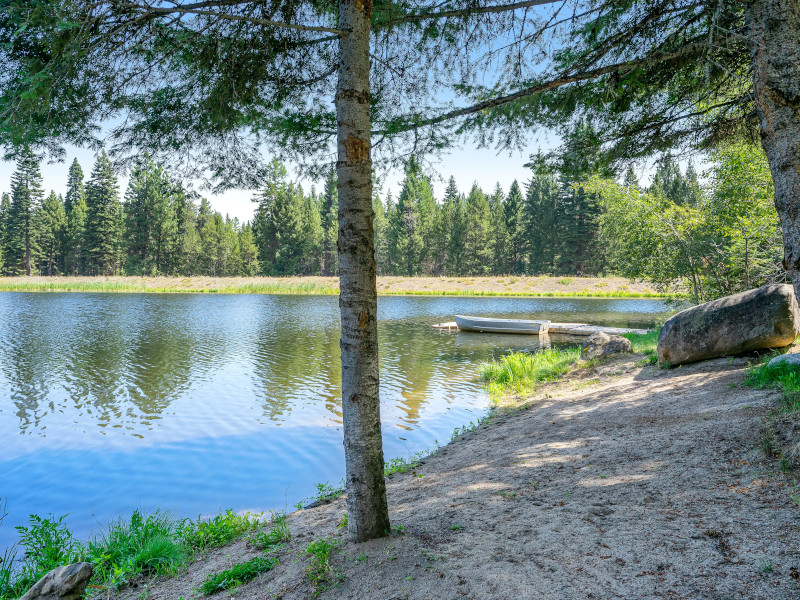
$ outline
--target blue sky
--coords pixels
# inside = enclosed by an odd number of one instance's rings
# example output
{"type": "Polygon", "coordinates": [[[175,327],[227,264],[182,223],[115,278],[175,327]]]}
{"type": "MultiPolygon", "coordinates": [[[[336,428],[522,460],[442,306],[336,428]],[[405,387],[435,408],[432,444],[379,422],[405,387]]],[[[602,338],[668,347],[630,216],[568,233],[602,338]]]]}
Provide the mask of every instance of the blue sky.
{"type": "MultiPolygon", "coordinates": [[[[468,146],[454,150],[432,164],[441,177],[435,177],[433,183],[436,197],[442,196],[450,175],[454,176],[461,191],[467,193],[475,180],[487,192],[491,192],[498,181],[506,192],[515,178],[522,184],[528,179],[528,170],[523,167],[531,153],[535,153],[538,148],[548,149],[559,145],[560,141],[557,137],[542,136],[537,139],[533,139],[527,149],[510,154],[506,151],[498,153],[495,149],[480,149],[468,146]]],[[[65,162],[52,164],[42,163],[41,168],[46,193],[53,189],[56,193],[65,193],[69,165],[76,156],[88,179],[94,160],[94,152],[75,148],[68,148],[65,162]]],[[[216,211],[248,221],[252,216],[255,205],[251,201],[253,190],[234,190],[215,196],[201,190],[200,193],[208,198],[216,211]]],[[[398,169],[385,175],[382,190],[382,198],[390,191],[396,199],[399,192],[402,174],[398,169]]],[[[0,161],[0,192],[9,192],[11,176],[15,168],[15,163],[0,161]]],[[[127,177],[120,177],[122,194],[127,186],[127,177]]],[[[313,183],[309,180],[300,180],[307,192],[313,183]]],[[[322,183],[317,181],[317,189],[321,189],[322,183]]]]}

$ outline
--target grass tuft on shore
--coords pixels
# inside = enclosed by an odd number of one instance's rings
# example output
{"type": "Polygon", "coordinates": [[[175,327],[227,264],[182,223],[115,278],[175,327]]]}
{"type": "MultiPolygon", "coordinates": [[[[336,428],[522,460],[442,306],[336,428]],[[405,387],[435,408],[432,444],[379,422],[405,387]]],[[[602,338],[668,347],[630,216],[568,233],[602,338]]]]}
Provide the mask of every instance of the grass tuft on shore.
{"type": "Polygon", "coordinates": [[[800,366],[785,363],[769,366],[772,355],[764,359],[762,363],[751,367],[746,372],[745,383],[757,389],[776,388],[782,392],[778,407],[767,415],[764,432],[760,443],[762,449],[769,457],[778,459],[782,470],[786,472],[800,468],[800,439],[796,433],[800,420],[800,366]]]}
{"type": "Polygon", "coordinates": [[[580,347],[568,347],[564,348],[552,348],[532,353],[512,353],[499,360],[479,366],[480,377],[486,382],[489,393],[493,396],[501,396],[512,393],[522,394],[530,391],[543,382],[554,381],[570,370],[571,366],[580,359],[580,347]]]}
{"type": "Polygon", "coordinates": [[[77,540],[64,522],[65,516],[44,518],[31,514],[27,526],[18,526],[19,542],[0,556],[0,600],[8,600],[20,597],[45,574],[54,568],[79,561],[92,562],[95,568],[92,584],[111,590],[122,588],[133,579],[140,576],[171,575],[200,553],[226,544],[250,531],[262,527],[261,515],[246,513],[240,515],[230,510],[208,519],[180,520],[160,510],[148,515],[135,510],[129,519],[118,519],[107,524],[99,534],[84,544],[77,540]],[[24,558],[18,563],[14,559],[18,554],[24,558]]]}

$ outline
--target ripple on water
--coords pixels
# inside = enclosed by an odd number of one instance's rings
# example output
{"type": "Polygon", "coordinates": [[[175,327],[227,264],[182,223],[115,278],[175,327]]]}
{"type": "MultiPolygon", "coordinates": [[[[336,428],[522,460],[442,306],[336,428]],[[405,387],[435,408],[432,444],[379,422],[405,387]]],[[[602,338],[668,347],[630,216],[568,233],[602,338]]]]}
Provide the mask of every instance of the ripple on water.
{"type": "MultiPolygon", "coordinates": [[[[313,492],[316,481],[338,482],[343,477],[339,312],[336,298],[307,296],[156,294],[1,294],[0,299],[0,435],[5,442],[0,464],[10,514],[0,531],[0,546],[8,544],[29,513],[70,515],[68,520],[80,536],[114,516],[139,508],[166,507],[185,517],[212,513],[225,508],[286,508],[313,492]]],[[[571,300],[510,298],[390,297],[379,300],[381,402],[386,457],[406,456],[448,440],[453,429],[479,417],[487,403],[475,370],[478,364],[512,350],[536,350],[538,340],[520,336],[487,336],[435,331],[429,325],[460,313],[591,321],[599,324],[641,326],[651,324],[665,310],[661,301],[571,300]]]]}

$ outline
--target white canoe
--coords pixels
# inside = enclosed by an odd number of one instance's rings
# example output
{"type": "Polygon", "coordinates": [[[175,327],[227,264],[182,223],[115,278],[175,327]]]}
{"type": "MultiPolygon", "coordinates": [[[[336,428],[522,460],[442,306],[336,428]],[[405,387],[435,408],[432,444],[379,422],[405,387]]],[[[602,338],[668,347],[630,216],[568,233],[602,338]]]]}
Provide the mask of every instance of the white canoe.
{"type": "Polygon", "coordinates": [[[487,318],[472,316],[455,315],[455,320],[458,326],[459,330],[464,331],[536,335],[548,333],[550,321],[546,320],[532,320],[487,318]]]}

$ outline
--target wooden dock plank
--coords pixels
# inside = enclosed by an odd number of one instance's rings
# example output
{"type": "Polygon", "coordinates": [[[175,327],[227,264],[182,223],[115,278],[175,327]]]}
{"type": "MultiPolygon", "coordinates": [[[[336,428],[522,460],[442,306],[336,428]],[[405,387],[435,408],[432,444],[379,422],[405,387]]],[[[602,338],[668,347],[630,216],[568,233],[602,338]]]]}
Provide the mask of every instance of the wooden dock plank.
{"type": "MultiPolygon", "coordinates": [[[[629,333],[644,334],[649,331],[645,329],[637,329],[591,325],[586,323],[549,323],[549,334],[561,335],[584,336],[589,336],[595,333],[602,332],[612,335],[620,335],[624,333],[629,333]]],[[[434,323],[433,327],[438,329],[458,331],[457,324],[453,322],[434,323]]]]}

